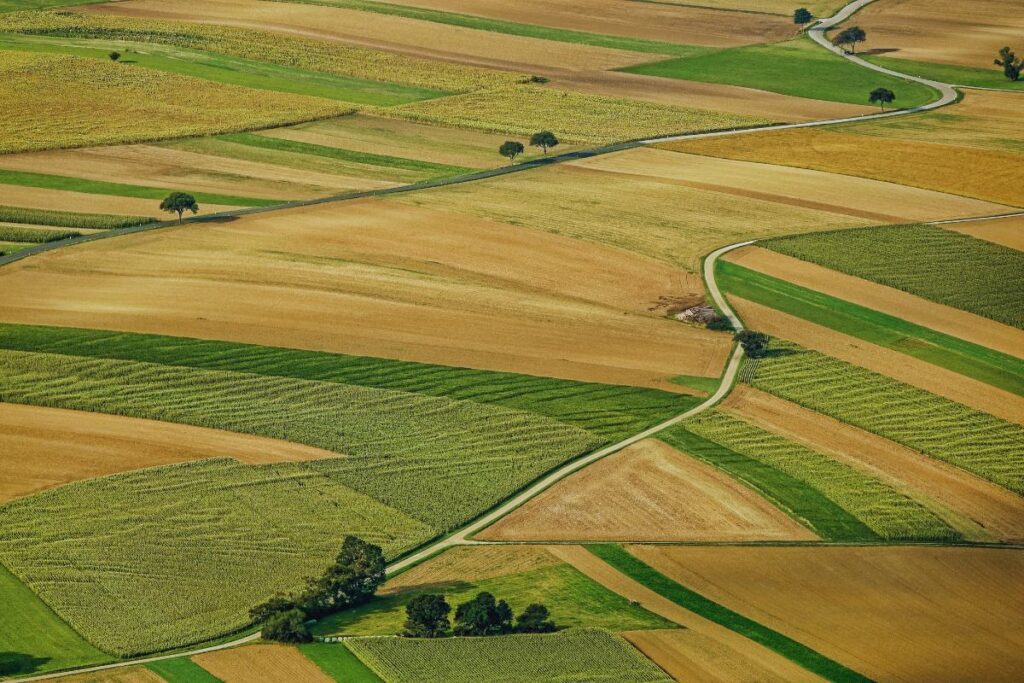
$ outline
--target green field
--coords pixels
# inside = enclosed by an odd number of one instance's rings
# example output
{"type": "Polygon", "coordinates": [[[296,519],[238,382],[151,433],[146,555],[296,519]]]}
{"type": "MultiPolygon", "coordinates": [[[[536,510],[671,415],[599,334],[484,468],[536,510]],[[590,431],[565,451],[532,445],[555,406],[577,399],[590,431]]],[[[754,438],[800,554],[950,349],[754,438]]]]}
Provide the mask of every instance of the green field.
{"type": "Polygon", "coordinates": [[[785,342],[772,341],[773,348],[788,351],[762,360],[751,383],[758,388],[897,442],[981,476],[1018,493],[1024,494],[1024,428],[873,372],[785,342]]]}
{"type": "Polygon", "coordinates": [[[3,617],[0,621],[0,677],[11,675],[25,675],[106,662],[111,658],[93,647],[63,621],[30,590],[0,564],[0,601],[3,617]]]}
{"type": "Polygon", "coordinates": [[[826,455],[814,451],[755,425],[720,412],[706,412],[683,422],[684,429],[782,471],[821,493],[855,517],[880,538],[887,540],[948,540],[957,538],[957,534],[926,508],[866,473],[826,455]]]}
{"type": "Polygon", "coordinates": [[[221,679],[214,676],[186,656],[172,659],[160,660],[147,664],[146,668],[152,671],[169,683],[218,683],[221,679]]]}
{"type": "Polygon", "coordinates": [[[90,4],[95,0],[0,0],[0,13],[34,9],[38,9],[85,4],[90,4]]]}
{"type": "Polygon", "coordinates": [[[0,222],[5,222],[89,229],[109,229],[127,227],[144,224],[153,221],[147,217],[138,217],[83,213],[5,206],[0,205],[0,222]]]}
{"type": "Polygon", "coordinates": [[[845,273],[902,290],[921,297],[990,318],[1020,328],[1024,328],[1024,252],[931,225],[894,225],[819,233],[767,240],[760,246],[845,273]]]}
{"type": "Polygon", "coordinates": [[[1002,89],[1013,91],[1024,90],[1024,80],[1014,82],[1007,79],[1003,74],[1001,68],[993,66],[984,69],[964,66],[933,63],[875,56],[864,56],[865,60],[899,72],[940,82],[966,86],[1002,89]]]}
{"type": "Polygon", "coordinates": [[[672,679],[621,638],[599,629],[575,629],[552,634],[534,635],[514,635],[474,638],[411,639],[399,638],[360,638],[347,641],[348,647],[387,683],[535,683],[539,681],[557,681],[561,683],[668,683],[672,679]]]}
{"type": "Polygon", "coordinates": [[[621,572],[681,606],[747,637],[829,681],[836,683],[870,683],[870,679],[786,636],[712,601],[674,581],[647,565],[618,545],[603,544],[587,546],[589,550],[621,572]]]}
{"type": "Polygon", "coordinates": [[[915,107],[936,99],[937,92],[924,85],[864,69],[825,50],[805,38],[782,43],[722,49],[656,62],[621,68],[625,72],[679,79],[750,87],[799,97],[867,105],[868,95],[875,87],[890,88],[897,96],[895,106],[903,108],[915,107]]]}
{"type": "Polygon", "coordinates": [[[1024,360],[849,302],[745,268],[736,264],[720,260],[716,264],[716,278],[720,287],[726,292],[770,307],[843,333],[919,359],[1017,394],[1024,395],[1024,360]]]}
{"type": "MultiPolygon", "coordinates": [[[[313,662],[330,677],[341,683],[381,683],[381,679],[363,664],[346,646],[341,644],[307,643],[299,646],[304,655],[313,662]]],[[[168,683],[176,683],[174,680],[168,683]]]]}

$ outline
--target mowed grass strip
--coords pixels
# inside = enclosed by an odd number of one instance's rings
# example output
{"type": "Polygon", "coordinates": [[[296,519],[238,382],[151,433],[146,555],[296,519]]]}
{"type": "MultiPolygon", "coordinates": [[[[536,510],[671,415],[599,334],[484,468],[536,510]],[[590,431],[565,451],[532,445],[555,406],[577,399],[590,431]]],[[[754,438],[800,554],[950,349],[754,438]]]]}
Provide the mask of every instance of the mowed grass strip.
{"type": "Polygon", "coordinates": [[[505,683],[534,683],[538,681],[558,681],[568,683],[590,683],[598,681],[614,681],[618,683],[667,683],[673,679],[620,637],[598,629],[572,629],[552,634],[527,634],[470,638],[413,639],[401,638],[359,638],[346,641],[346,645],[379,676],[390,683],[478,683],[482,681],[501,681],[505,683]]]}
{"type": "Polygon", "coordinates": [[[1024,428],[862,368],[779,340],[773,340],[772,347],[778,352],[761,361],[750,384],[758,388],[957,466],[1018,493],[1024,494],[1024,428]]]}
{"type": "Polygon", "coordinates": [[[992,88],[1010,91],[1024,90],[1024,80],[1014,81],[1008,80],[999,68],[978,68],[958,65],[934,63],[870,55],[864,57],[868,61],[899,72],[939,82],[981,88],[992,88]]]}
{"type": "Polygon", "coordinates": [[[0,602],[3,606],[3,617],[0,621],[0,676],[25,675],[106,662],[111,658],[91,645],[62,620],[33,592],[0,564],[0,602]]]}
{"type": "Polygon", "coordinates": [[[176,658],[156,661],[145,664],[146,668],[158,675],[168,683],[217,683],[221,680],[207,671],[187,657],[176,658]]]}
{"type": "Polygon", "coordinates": [[[706,598],[665,576],[640,560],[618,545],[604,544],[585,546],[593,553],[616,569],[679,605],[747,637],[829,681],[837,683],[870,683],[870,679],[786,636],[706,598]]]}
{"type": "Polygon", "coordinates": [[[35,209],[0,205],[0,221],[4,222],[89,229],[110,229],[135,226],[151,222],[152,218],[61,211],[41,209],[35,209]]]}
{"type": "Polygon", "coordinates": [[[768,240],[761,245],[766,248],[848,274],[885,285],[1024,329],[1024,253],[987,241],[931,225],[877,226],[876,227],[817,233],[768,240]]]}
{"type": "Polygon", "coordinates": [[[902,319],[748,269],[734,263],[719,261],[716,265],[716,279],[724,291],[889,349],[911,356],[1020,395],[1024,395],[1024,360],[906,321],[902,319]]]}
{"type": "MultiPolygon", "coordinates": [[[[331,644],[315,642],[300,645],[299,648],[303,654],[334,680],[346,683],[384,683],[381,679],[361,662],[358,657],[344,645],[339,643],[331,644]]],[[[176,683],[174,680],[168,683],[176,683]]]]}
{"type": "Polygon", "coordinates": [[[601,384],[386,359],[176,337],[56,327],[0,324],[0,348],[142,362],[372,387],[495,405],[531,412],[580,427],[607,440],[621,440],[697,405],[699,398],[652,389],[601,384]]]}

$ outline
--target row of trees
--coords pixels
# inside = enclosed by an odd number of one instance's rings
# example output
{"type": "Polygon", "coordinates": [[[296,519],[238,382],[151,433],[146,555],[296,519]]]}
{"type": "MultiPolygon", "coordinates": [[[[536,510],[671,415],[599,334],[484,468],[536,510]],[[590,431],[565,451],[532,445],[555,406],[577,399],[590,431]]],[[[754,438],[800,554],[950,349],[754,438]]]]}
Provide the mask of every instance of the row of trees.
{"type": "Polygon", "coordinates": [[[462,636],[488,636],[512,633],[547,633],[557,630],[557,626],[551,619],[547,608],[539,603],[530,604],[518,617],[514,617],[512,610],[505,600],[497,600],[490,592],[482,592],[470,600],[460,604],[456,607],[453,628],[449,618],[452,608],[441,594],[422,594],[415,597],[407,604],[403,636],[421,638],[437,638],[451,635],[462,636]]]}
{"type": "MultiPolygon", "coordinates": [[[[560,143],[556,136],[550,131],[541,131],[532,135],[528,145],[542,149],[543,153],[546,155],[549,149],[553,148],[559,145],[560,143]]],[[[525,148],[523,144],[517,141],[505,141],[499,148],[499,152],[502,156],[508,158],[512,164],[515,158],[524,152],[525,148]]]]}

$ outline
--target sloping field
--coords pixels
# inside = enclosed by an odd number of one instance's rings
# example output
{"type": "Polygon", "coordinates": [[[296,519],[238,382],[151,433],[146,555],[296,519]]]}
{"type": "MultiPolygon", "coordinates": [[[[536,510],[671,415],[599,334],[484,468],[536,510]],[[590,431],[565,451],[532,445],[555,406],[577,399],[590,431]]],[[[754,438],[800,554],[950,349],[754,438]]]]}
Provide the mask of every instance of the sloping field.
{"type": "Polygon", "coordinates": [[[570,683],[588,683],[596,681],[615,681],[619,683],[666,683],[673,680],[619,637],[598,629],[575,629],[551,634],[510,635],[479,638],[450,638],[428,639],[382,638],[352,639],[345,644],[371,669],[390,683],[478,683],[482,681],[501,681],[505,683],[533,683],[538,680],[553,679],[570,683]]]}
{"type": "Polygon", "coordinates": [[[1000,48],[1018,41],[1024,28],[1024,20],[1021,16],[1019,3],[1014,0],[981,0],[965,3],[954,0],[904,0],[894,3],[873,3],[858,13],[854,21],[867,32],[867,40],[863,45],[864,50],[897,50],[886,54],[890,57],[967,66],[993,68],[992,63],[1000,48]]]}
{"type": "Polygon", "coordinates": [[[62,678],[61,680],[67,683],[164,683],[164,679],[152,671],[142,666],[133,666],[124,668],[118,668],[107,671],[80,674],[62,678]]]}
{"type": "Polygon", "coordinates": [[[680,390],[666,379],[681,374],[717,377],[730,347],[727,337],[655,317],[667,301],[682,307],[704,300],[697,278],[647,258],[487,221],[390,202],[363,201],[248,217],[230,222],[172,229],[53,252],[4,269],[0,276],[6,294],[0,308],[4,320],[153,332],[406,359],[454,365],[680,390]]]}
{"type": "Polygon", "coordinates": [[[1024,252],[1024,216],[1017,217],[986,221],[959,223],[941,226],[945,229],[951,230],[1024,252]]]}
{"type": "Polygon", "coordinates": [[[745,385],[740,385],[732,391],[723,406],[724,410],[817,451],[828,454],[872,474],[928,506],[948,524],[971,540],[992,540],[1017,541],[1024,537],[1024,499],[998,486],[878,436],[745,385]]]}
{"type": "Polygon", "coordinates": [[[316,98],[252,90],[236,86],[213,83],[191,77],[135,68],[125,64],[77,57],[0,50],[0,73],[6,105],[0,133],[0,152],[10,152],[156,140],[164,138],[252,129],[338,115],[350,110],[349,105],[316,98]],[[39,117],[41,110],[54,115],[39,117]],[[183,91],[188,93],[187,99],[180,98],[183,91]]]}
{"type": "Polygon", "coordinates": [[[476,536],[479,540],[560,541],[597,541],[620,540],[650,541],[739,540],[814,540],[816,536],[751,490],[714,468],[679,452],[663,442],[646,440],[605,458],[557,484],[476,536]]]}
{"type": "Polygon", "coordinates": [[[131,470],[206,458],[229,457],[244,463],[257,464],[311,460],[326,457],[336,457],[336,453],[285,441],[162,422],[85,412],[2,403],[0,407],[0,447],[6,454],[0,462],[0,503],[69,482],[131,470]]]}
{"type": "Polygon", "coordinates": [[[329,677],[295,647],[283,645],[252,645],[243,647],[200,654],[191,659],[225,683],[248,683],[255,681],[270,683],[292,683],[299,681],[314,683],[332,683],[333,679],[329,677]]]}
{"type": "MultiPolygon", "coordinates": [[[[3,201],[13,208],[19,209],[42,210],[49,212],[64,212],[69,206],[80,212],[94,214],[145,216],[167,220],[171,215],[159,210],[159,200],[147,199],[15,185],[0,185],[3,191],[3,201]]],[[[237,206],[201,203],[199,207],[199,215],[243,207],[237,206]]]]}
{"type": "Polygon", "coordinates": [[[664,546],[631,546],[631,553],[679,583],[752,619],[777,630],[877,681],[967,680],[1016,681],[1024,661],[1024,631],[1020,627],[1024,596],[1016,589],[1024,566],[1024,553],[1017,550],[954,548],[689,548],[664,546]]]}
{"type": "MultiPolygon", "coordinates": [[[[856,125],[828,130],[819,129],[770,131],[747,135],[665,143],[662,148],[696,154],[812,169],[869,178],[960,195],[1011,206],[1024,206],[1024,170],[1020,154],[916,140],[891,140],[881,144],[875,135],[858,135],[856,125]],[[877,154],[880,144],[887,152],[883,155],[877,154]]],[[[990,213],[1005,213],[1007,209],[1002,207],[990,213]]]]}

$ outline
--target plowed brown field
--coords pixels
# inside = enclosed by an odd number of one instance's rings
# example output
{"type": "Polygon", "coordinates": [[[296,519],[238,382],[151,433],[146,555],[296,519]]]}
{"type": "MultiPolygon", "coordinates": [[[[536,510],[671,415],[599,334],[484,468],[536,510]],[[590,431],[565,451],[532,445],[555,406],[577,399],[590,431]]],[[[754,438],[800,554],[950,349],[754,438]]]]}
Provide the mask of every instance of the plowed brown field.
{"type": "Polygon", "coordinates": [[[1007,549],[896,547],[742,548],[728,547],[630,546],[630,551],[659,571],[708,598],[780,632],[876,681],[985,681],[991,683],[1018,681],[1024,662],[1024,593],[1020,589],[1020,578],[1024,573],[1024,551],[1007,549]]]}
{"type": "Polygon", "coordinates": [[[817,537],[748,488],[714,468],[679,452],[662,442],[650,438],[603,459],[555,485],[477,536],[481,540],[559,541],[585,541],[802,540],[813,540],[817,537]]]}
{"type": "Polygon", "coordinates": [[[87,412],[0,403],[0,450],[4,455],[0,460],[0,502],[73,481],[112,474],[118,472],[204,458],[229,457],[252,464],[337,457],[335,453],[289,442],[223,431],[141,419],[87,412]]]}
{"type": "Polygon", "coordinates": [[[960,232],[1018,250],[1024,251],[1024,216],[986,221],[951,224],[942,226],[947,229],[960,232]]]}
{"type": "Polygon", "coordinates": [[[237,648],[206,653],[195,656],[191,659],[225,683],[295,683],[299,681],[306,683],[333,683],[334,679],[330,678],[295,647],[282,645],[250,645],[237,648]]]}

